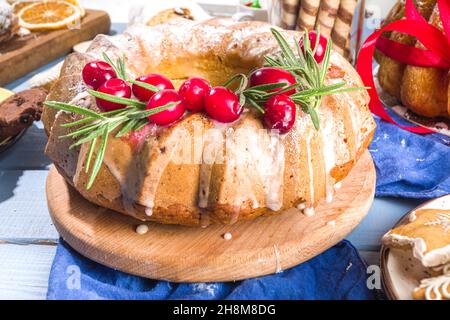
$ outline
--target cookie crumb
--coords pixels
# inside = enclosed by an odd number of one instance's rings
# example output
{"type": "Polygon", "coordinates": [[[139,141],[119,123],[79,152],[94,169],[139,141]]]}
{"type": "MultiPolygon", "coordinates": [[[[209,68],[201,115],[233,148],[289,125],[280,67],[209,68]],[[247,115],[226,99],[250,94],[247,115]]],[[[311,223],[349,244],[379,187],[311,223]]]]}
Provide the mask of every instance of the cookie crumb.
{"type": "Polygon", "coordinates": [[[149,228],[147,225],[143,224],[136,226],[136,232],[141,235],[146,234],[148,232],[149,228]]]}
{"type": "Polygon", "coordinates": [[[223,236],[224,239],[227,240],[227,241],[232,239],[232,234],[228,232],[226,232],[223,236]]]}

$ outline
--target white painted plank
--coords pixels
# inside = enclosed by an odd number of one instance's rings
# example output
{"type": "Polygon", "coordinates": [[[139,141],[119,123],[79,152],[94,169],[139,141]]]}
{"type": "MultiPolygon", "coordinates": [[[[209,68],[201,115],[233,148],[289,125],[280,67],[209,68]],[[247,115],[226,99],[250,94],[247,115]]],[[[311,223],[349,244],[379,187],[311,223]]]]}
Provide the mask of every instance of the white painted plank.
{"type": "Polygon", "coordinates": [[[56,246],[38,245],[20,245],[0,244],[0,299],[45,299],[48,286],[48,278],[51,266],[56,249],[56,246]]]}
{"type": "Polygon", "coordinates": [[[42,169],[47,168],[51,162],[45,155],[44,152],[45,146],[47,142],[47,137],[43,129],[41,121],[33,124],[19,141],[4,152],[0,154],[0,170],[19,170],[42,169]]]}
{"type": "Polygon", "coordinates": [[[58,235],[53,225],[48,212],[45,191],[45,180],[48,172],[44,170],[30,170],[26,171],[14,170],[0,171],[0,240],[19,239],[57,239],[58,235]]]}

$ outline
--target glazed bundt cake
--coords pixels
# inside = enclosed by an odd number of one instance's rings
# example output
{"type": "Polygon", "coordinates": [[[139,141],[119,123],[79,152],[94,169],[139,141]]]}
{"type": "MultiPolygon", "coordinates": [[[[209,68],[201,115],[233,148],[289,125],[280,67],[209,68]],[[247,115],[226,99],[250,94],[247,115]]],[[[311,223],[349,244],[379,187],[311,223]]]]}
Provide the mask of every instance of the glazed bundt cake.
{"type": "MultiPolygon", "coordinates": [[[[381,86],[387,93],[401,101],[403,105],[407,107],[416,113],[428,117],[437,117],[439,116],[450,117],[450,108],[448,102],[449,83],[448,74],[448,70],[412,66],[403,64],[388,57],[381,54],[376,56],[380,66],[378,78],[381,86]]],[[[436,0],[415,1],[418,10],[425,19],[441,30],[443,30],[442,24],[436,4],[436,0]]],[[[419,48],[425,49],[414,37],[397,32],[392,32],[385,35],[392,40],[409,45],[414,45],[419,48]]],[[[388,16],[386,21],[390,22],[404,18],[405,6],[405,1],[399,1],[391,11],[388,16]]]]}
{"type": "MultiPolygon", "coordinates": [[[[89,148],[86,144],[69,149],[73,141],[59,138],[70,133],[71,127],[61,126],[77,119],[74,114],[45,107],[43,119],[49,138],[46,151],[60,173],[86,199],[96,204],[140,219],[168,224],[198,225],[206,223],[230,223],[263,215],[277,213],[296,206],[310,214],[321,199],[332,201],[334,186],[347,175],[371,142],[375,125],[368,107],[368,95],[365,89],[326,96],[317,110],[321,128],[316,130],[308,113],[299,113],[292,129],[287,134],[273,135],[263,127],[260,115],[248,108],[237,121],[225,124],[214,121],[202,113],[189,113],[175,124],[167,127],[148,126],[144,138],[137,142],[133,134],[118,138],[110,135],[102,164],[95,182],[90,189],[86,188],[88,175],[84,169],[89,148]],[[179,145],[190,146],[180,151],[179,145]]],[[[209,80],[212,85],[223,85],[233,74],[246,73],[264,64],[264,55],[276,53],[279,49],[268,24],[257,22],[238,23],[227,19],[213,19],[202,22],[185,20],[151,27],[135,25],[119,36],[113,38],[103,35],[97,36],[86,54],[74,53],[67,57],[58,80],[49,93],[47,100],[75,103],[85,108],[96,110],[95,99],[87,94],[81,73],[86,62],[102,59],[103,53],[116,58],[124,55],[127,69],[132,77],[155,71],[170,78],[175,85],[192,76],[200,76],[209,80]]],[[[325,82],[331,84],[344,80],[348,87],[363,86],[358,74],[342,56],[332,52],[325,82]]],[[[299,38],[301,34],[293,31],[279,31],[289,39],[299,38]]]]}

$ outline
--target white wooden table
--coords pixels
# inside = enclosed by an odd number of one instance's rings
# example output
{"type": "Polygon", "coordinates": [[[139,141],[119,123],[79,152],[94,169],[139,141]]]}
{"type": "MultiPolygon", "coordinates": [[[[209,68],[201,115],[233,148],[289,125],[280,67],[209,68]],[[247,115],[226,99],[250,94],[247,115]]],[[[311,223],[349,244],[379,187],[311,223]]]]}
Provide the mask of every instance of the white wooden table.
{"type": "MultiPolygon", "coordinates": [[[[46,138],[41,123],[35,123],[18,143],[8,150],[0,155],[0,299],[45,299],[47,290],[48,276],[58,241],[58,235],[49,216],[46,202],[45,189],[45,181],[50,162],[43,152],[46,142],[46,138]]],[[[348,238],[359,250],[369,264],[378,264],[379,239],[403,214],[419,204],[417,200],[383,199],[376,199],[369,214],[361,224],[348,238]]],[[[7,86],[7,88],[17,91],[28,88],[27,80],[34,74],[46,69],[56,61],[7,86]]],[[[122,24],[113,24],[113,29],[120,31],[125,26],[122,24]]]]}

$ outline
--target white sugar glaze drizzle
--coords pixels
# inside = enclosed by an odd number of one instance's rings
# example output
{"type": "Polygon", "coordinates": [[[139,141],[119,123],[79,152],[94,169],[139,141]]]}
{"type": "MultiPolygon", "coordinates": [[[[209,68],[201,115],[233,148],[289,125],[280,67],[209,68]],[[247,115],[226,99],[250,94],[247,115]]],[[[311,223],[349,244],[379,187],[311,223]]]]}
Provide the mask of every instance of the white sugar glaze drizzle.
{"type": "Polygon", "coordinates": [[[312,155],[311,150],[311,144],[312,134],[309,134],[306,141],[307,155],[308,172],[309,182],[309,188],[310,194],[309,205],[313,206],[315,200],[314,195],[314,172],[312,155]]]}
{"type": "Polygon", "coordinates": [[[333,111],[325,111],[327,108],[323,107],[319,108],[322,118],[320,134],[322,141],[322,149],[323,159],[325,167],[325,175],[326,179],[325,183],[326,193],[326,202],[331,203],[333,199],[334,189],[334,185],[335,181],[331,175],[331,170],[336,166],[336,160],[335,139],[333,138],[334,134],[334,128],[333,111]]]}
{"type": "Polygon", "coordinates": [[[432,270],[436,272],[440,272],[444,275],[450,275],[450,263],[447,264],[432,268],[432,270]]]}
{"type": "Polygon", "coordinates": [[[283,185],[284,179],[285,157],[285,153],[284,146],[281,140],[282,136],[270,134],[270,142],[268,146],[268,156],[258,160],[266,160],[266,162],[257,166],[260,176],[264,177],[264,187],[266,195],[265,199],[266,207],[274,211],[277,211],[281,209],[283,202],[283,185]]]}
{"type": "Polygon", "coordinates": [[[206,131],[204,142],[200,167],[199,189],[199,193],[198,208],[204,209],[208,207],[208,201],[210,193],[211,176],[213,168],[213,164],[217,162],[219,155],[224,156],[220,153],[223,152],[223,137],[225,132],[226,126],[216,123],[215,127],[211,129],[206,131]]]}
{"type": "Polygon", "coordinates": [[[426,300],[435,300],[450,299],[450,275],[444,275],[436,277],[421,280],[419,288],[425,289],[425,296],[426,300]]]}
{"type": "Polygon", "coordinates": [[[85,101],[89,102],[89,100],[85,100],[86,98],[90,97],[90,95],[87,91],[83,91],[78,93],[67,103],[73,105],[78,105],[78,103],[82,100],[84,100],[82,106],[86,107],[86,108],[90,106],[90,102],[88,106],[85,101]]]}

